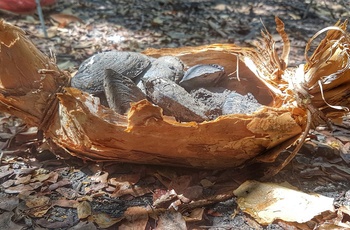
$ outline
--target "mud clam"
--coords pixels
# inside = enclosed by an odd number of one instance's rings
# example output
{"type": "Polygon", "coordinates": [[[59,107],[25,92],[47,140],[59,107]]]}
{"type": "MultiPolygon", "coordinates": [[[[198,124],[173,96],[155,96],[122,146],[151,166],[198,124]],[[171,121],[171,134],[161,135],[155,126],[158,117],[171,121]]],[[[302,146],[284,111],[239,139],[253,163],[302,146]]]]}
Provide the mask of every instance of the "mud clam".
{"type": "Polygon", "coordinates": [[[146,98],[161,107],[166,115],[174,116],[179,121],[193,121],[200,122],[213,119],[223,114],[238,113],[250,113],[261,106],[252,94],[244,96],[228,89],[217,87],[217,84],[221,81],[224,74],[224,68],[218,65],[212,64],[201,64],[190,67],[185,72],[183,63],[179,58],[172,56],[164,56],[157,59],[135,52],[107,51],[109,52],[98,53],[87,59],[82,63],[76,75],[72,78],[71,86],[94,95],[100,98],[102,104],[108,106],[120,114],[127,112],[130,107],[130,102],[135,102],[146,98]]]}

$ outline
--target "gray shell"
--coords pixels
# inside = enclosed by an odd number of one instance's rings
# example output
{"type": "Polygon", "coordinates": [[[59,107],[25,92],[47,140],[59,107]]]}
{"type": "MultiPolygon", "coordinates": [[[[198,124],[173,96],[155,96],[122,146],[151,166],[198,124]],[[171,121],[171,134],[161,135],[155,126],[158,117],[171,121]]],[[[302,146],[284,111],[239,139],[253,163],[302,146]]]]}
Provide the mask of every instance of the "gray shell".
{"type": "Polygon", "coordinates": [[[120,114],[124,114],[129,110],[130,106],[130,102],[136,102],[146,98],[146,96],[136,85],[130,78],[123,75],[111,69],[106,69],[105,72],[104,86],[106,98],[108,103],[109,107],[120,114]]]}
{"type": "Polygon", "coordinates": [[[188,91],[190,91],[194,89],[202,88],[214,86],[221,80],[224,75],[225,71],[224,72],[224,67],[217,65],[208,65],[200,64],[191,67],[187,70],[183,78],[179,83],[180,85],[188,91]]]}
{"type": "Polygon", "coordinates": [[[110,69],[115,71],[122,75],[131,79],[135,78],[141,74],[149,67],[150,63],[149,58],[145,55],[139,53],[133,52],[107,51],[109,52],[98,53],[87,59],[82,63],[76,75],[72,78],[71,82],[71,86],[92,94],[98,94],[104,91],[103,87],[103,83],[106,69],[110,69]]]}
{"type": "Polygon", "coordinates": [[[162,56],[164,57],[160,57],[157,59],[153,60],[150,67],[147,71],[143,76],[139,77],[136,82],[138,87],[146,94],[146,90],[143,84],[143,81],[148,78],[158,77],[161,78],[167,78],[174,82],[178,83],[183,76],[184,74],[184,66],[182,62],[179,58],[171,56],[162,56]]]}

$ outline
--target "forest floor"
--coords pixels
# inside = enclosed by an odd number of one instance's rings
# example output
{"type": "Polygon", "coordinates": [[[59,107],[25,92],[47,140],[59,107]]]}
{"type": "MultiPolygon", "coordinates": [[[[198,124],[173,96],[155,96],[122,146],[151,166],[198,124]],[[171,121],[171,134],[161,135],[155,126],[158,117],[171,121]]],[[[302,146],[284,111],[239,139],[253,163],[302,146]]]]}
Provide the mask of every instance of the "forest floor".
{"type": "MultiPolygon", "coordinates": [[[[48,150],[46,143],[39,140],[35,128],[26,127],[19,119],[3,114],[0,124],[1,163],[0,168],[0,229],[154,229],[264,229],[310,229],[338,216],[318,217],[304,224],[299,224],[277,220],[267,225],[261,225],[253,218],[238,208],[233,192],[247,177],[249,169],[202,170],[160,166],[84,162],[74,157],[58,158],[48,150]],[[176,208],[180,201],[177,212],[150,213],[149,207],[166,208],[172,205],[176,208]]],[[[261,37],[261,30],[267,29],[277,41],[281,41],[275,29],[275,15],[284,21],[286,33],[290,36],[291,45],[290,66],[296,66],[305,62],[304,49],[309,39],[321,29],[333,25],[340,19],[348,19],[350,12],[350,4],[340,0],[313,1],[311,6],[308,1],[296,0],[285,1],[281,0],[253,1],[227,0],[214,1],[206,0],[59,0],[55,7],[44,10],[47,37],[45,37],[37,15],[13,15],[0,12],[0,17],[24,30],[40,50],[48,55],[54,54],[60,69],[74,72],[85,59],[98,52],[110,50],[133,51],[140,52],[148,48],[192,46],[217,43],[233,43],[240,46],[253,46],[261,37]]],[[[322,127],[312,131],[309,138],[292,162],[268,182],[287,182],[304,192],[320,194],[334,199],[334,207],[350,206],[350,172],[349,165],[350,121],[345,117],[343,123],[333,127],[332,131],[322,127]]],[[[283,161],[283,156],[276,163],[283,161]]]]}

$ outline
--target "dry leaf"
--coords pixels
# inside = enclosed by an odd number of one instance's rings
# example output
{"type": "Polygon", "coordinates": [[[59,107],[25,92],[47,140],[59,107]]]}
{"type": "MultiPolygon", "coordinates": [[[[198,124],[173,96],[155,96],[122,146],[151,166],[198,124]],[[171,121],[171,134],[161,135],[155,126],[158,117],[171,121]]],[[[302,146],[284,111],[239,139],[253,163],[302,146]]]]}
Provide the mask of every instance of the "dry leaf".
{"type": "Polygon", "coordinates": [[[58,14],[50,14],[50,18],[59,23],[59,27],[65,27],[71,23],[77,23],[75,22],[82,23],[83,23],[82,19],[81,19],[78,17],[73,15],[61,13],[56,13],[58,14]]]}
{"type": "Polygon", "coordinates": [[[15,214],[12,212],[2,212],[4,213],[0,214],[0,229],[7,229],[16,230],[20,230],[24,228],[24,226],[19,225],[15,223],[12,220],[12,216],[15,214]]]}
{"type": "Polygon", "coordinates": [[[59,199],[55,200],[52,201],[52,206],[56,206],[70,208],[77,208],[77,207],[79,204],[79,202],[75,200],[59,199]]]}
{"type": "Polygon", "coordinates": [[[30,180],[31,182],[31,176],[29,173],[29,175],[21,177],[17,176],[15,181],[14,184],[16,185],[23,184],[27,184],[30,180]]]}
{"type": "Polygon", "coordinates": [[[0,209],[8,211],[11,211],[18,206],[19,202],[19,198],[16,196],[12,196],[14,197],[1,197],[0,200],[0,209]]]}
{"type": "Polygon", "coordinates": [[[193,210],[192,210],[188,216],[184,216],[185,221],[188,222],[192,222],[201,221],[203,218],[204,210],[206,209],[202,208],[197,208],[193,210]]]}
{"type": "Polygon", "coordinates": [[[86,201],[84,201],[80,203],[79,204],[77,207],[78,218],[81,219],[87,218],[87,217],[91,215],[92,211],[90,203],[86,201]]]}
{"type": "Polygon", "coordinates": [[[163,213],[161,213],[157,222],[157,226],[156,229],[159,230],[168,229],[187,230],[186,223],[181,213],[172,211],[166,211],[163,213]]]}
{"type": "Polygon", "coordinates": [[[91,222],[86,222],[80,221],[78,224],[68,229],[71,230],[83,230],[81,229],[88,230],[97,230],[97,227],[91,222]]]}
{"type": "Polygon", "coordinates": [[[35,195],[31,196],[21,198],[26,200],[26,206],[30,208],[38,207],[43,206],[49,204],[50,200],[50,198],[45,196],[38,196],[35,195]]]}
{"type": "Polygon", "coordinates": [[[130,229],[128,230],[135,229],[141,229],[139,230],[145,229],[148,222],[148,212],[152,211],[151,210],[147,208],[143,207],[129,207],[124,213],[124,215],[126,219],[122,221],[120,227],[119,225],[119,229],[123,229],[125,230],[130,229]]]}
{"type": "Polygon", "coordinates": [[[68,199],[73,199],[79,196],[79,194],[76,190],[69,188],[59,187],[61,188],[57,188],[55,191],[59,193],[64,197],[68,199]]]}
{"type": "Polygon", "coordinates": [[[310,195],[285,186],[271,183],[263,183],[255,181],[246,181],[238,188],[233,192],[237,197],[237,202],[241,210],[252,216],[255,220],[261,224],[271,224],[274,220],[279,219],[287,221],[301,223],[306,222],[322,212],[330,210],[334,212],[333,199],[318,194],[310,195]]]}
{"type": "Polygon", "coordinates": [[[35,207],[30,209],[28,213],[30,216],[35,217],[42,217],[50,210],[51,206],[52,205],[43,205],[45,206],[35,207]]]}
{"type": "Polygon", "coordinates": [[[121,221],[124,217],[117,218],[113,218],[108,215],[108,214],[103,213],[99,213],[97,214],[93,214],[92,217],[93,221],[101,228],[108,228],[121,221]]]}

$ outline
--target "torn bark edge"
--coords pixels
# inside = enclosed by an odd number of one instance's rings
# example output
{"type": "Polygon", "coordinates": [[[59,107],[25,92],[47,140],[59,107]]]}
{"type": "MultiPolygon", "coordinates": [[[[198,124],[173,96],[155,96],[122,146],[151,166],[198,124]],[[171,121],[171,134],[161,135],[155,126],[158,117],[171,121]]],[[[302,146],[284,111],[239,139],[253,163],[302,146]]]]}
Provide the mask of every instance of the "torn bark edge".
{"type": "Polygon", "coordinates": [[[38,126],[38,135],[39,139],[44,139],[44,132],[48,129],[52,122],[54,118],[54,117],[58,111],[59,101],[57,95],[58,93],[62,93],[65,91],[64,88],[70,85],[70,81],[71,79],[67,73],[65,72],[56,71],[43,69],[39,69],[38,73],[42,74],[49,74],[56,75],[56,80],[57,78],[60,83],[58,88],[56,92],[51,94],[49,98],[48,97],[48,102],[46,107],[43,113],[43,115],[38,126]]]}

